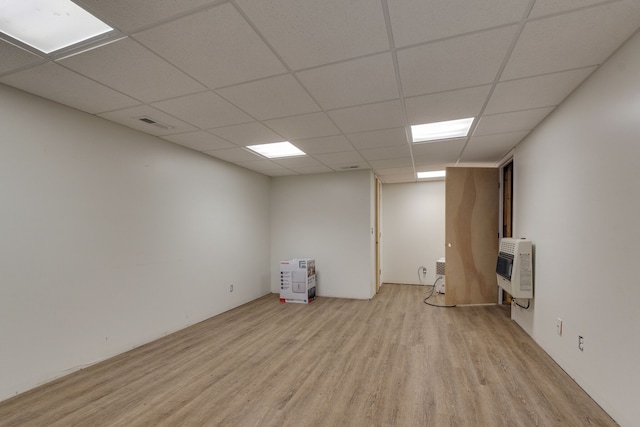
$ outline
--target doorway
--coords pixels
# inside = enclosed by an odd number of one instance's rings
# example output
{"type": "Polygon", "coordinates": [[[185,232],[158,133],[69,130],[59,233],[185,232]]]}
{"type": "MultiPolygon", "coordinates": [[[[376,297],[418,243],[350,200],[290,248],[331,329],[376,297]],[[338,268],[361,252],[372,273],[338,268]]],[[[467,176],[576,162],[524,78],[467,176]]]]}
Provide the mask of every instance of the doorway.
{"type": "Polygon", "coordinates": [[[502,176],[503,180],[502,191],[503,212],[502,213],[502,237],[512,237],[513,213],[513,162],[512,160],[503,167],[502,176]]]}
{"type": "Polygon", "coordinates": [[[376,295],[379,292],[380,286],[381,269],[380,264],[380,197],[380,191],[381,183],[376,175],[375,180],[375,208],[374,206],[375,214],[375,282],[375,291],[376,295]]]}
{"type": "MultiPolygon", "coordinates": [[[[503,166],[501,175],[502,185],[501,199],[502,203],[502,230],[501,237],[513,237],[513,177],[514,167],[513,160],[511,160],[503,166]]],[[[499,303],[510,305],[512,300],[511,295],[500,287],[499,303]]]]}

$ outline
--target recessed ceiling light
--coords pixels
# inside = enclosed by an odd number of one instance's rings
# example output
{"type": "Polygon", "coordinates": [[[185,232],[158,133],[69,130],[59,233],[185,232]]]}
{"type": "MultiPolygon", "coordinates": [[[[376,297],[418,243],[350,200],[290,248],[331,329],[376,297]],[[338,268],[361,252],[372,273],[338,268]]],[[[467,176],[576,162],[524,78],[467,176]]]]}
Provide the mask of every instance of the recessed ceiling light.
{"type": "Polygon", "coordinates": [[[411,126],[412,137],[414,143],[456,138],[467,136],[474,119],[473,117],[469,118],[438,122],[411,126]]]}
{"type": "Polygon", "coordinates": [[[305,155],[305,153],[290,143],[285,141],[286,142],[281,142],[248,146],[245,147],[255,152],[268,158],[279,158],[299,156],[305,155]]]}
{"type": "Polygon", "coordinates": [[[112,28],[69,0],[0,0],[0,31],[46,54],[62,49],[112,31],[112,28]]]}
{"type": "Polygon", "coordinates": [[[439,178],[444,177],[446,176],[446,172],[445,170],[442,170],[438,171],[417,172],[417,177],[418,179],[431,178],[439,178]]]}

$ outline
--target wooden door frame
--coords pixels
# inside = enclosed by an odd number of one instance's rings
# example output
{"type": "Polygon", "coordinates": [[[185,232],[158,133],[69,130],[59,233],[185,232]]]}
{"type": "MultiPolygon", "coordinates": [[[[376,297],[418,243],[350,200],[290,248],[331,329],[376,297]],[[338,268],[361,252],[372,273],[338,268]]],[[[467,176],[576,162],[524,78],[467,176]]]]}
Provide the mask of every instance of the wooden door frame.
{"type": "Polygon", "coordinates": [[[502,214],[500,217],[500,225],[499,229],[501,238],[508,237],[513,237],[513,198],[514,164],[512,159],[504,163],[500,168],[500,211],[502,214]],[[508,183],[506,182],[505,177],[509,166],[511,170],[511,175],[508,183]],[[510,197],[509,206],[506,206],[506,202],[505,198],[508,191],[510,197]],[[509,207],[509,214],[507,219],[506,211],[509,207]],[[506,189],[508,185],[510,189],[506,189]]]}
{"type": "MultiPolygon", "coordinates": [[[[499,211],[502,213],[499,216],[499,238],[509,237],[513,237],[513,227],[514,223],[513,219],[514,195],[514,187],[515,176],[514,172],[515,168],[515,163],[513,155],[511,155],[502,162],[499,167],[499,177],[500,181],[499,192],[499,204],[500,202],[499,211]],[[511,166],[511,221],[511,236],[505,236],[504,233],[505,227],[504,220],[505,202],[504,198],[505,192],[505,184],[504,180],[505,170],[510,164],[511,166]]],[[[499,288],[498,293],[498,304],[503,304],[504,294],[502,288],[499,288]]]]}
{"type": "Polygon", "coordinates": [[[375,244],[375,270],[376,274],[375,283],[375,289],[376,295],[379,291],[380,287],[380,278],[381,274],[380,265],[380,200],[380,191],[381,183],[377,176],[375,176],[375,244]]]}

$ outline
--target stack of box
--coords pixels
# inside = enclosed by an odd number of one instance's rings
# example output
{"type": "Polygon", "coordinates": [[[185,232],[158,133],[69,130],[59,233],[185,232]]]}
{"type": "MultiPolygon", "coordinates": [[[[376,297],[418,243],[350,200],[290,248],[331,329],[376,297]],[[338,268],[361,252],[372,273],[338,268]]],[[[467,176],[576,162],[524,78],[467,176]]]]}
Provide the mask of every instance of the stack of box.
{"type": "Polygon", "coordinates": [[[280,302],[309,303],[316,298],[316,282],[315,259],[292,259],[287,261],[280,261],[280,279],[281,283],[280,298],[280,302]]]}

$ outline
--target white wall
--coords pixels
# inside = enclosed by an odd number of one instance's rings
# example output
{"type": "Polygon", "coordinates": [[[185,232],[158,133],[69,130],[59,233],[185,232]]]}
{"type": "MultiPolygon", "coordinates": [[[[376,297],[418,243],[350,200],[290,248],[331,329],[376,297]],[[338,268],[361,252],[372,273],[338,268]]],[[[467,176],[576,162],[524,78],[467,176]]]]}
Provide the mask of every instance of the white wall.
{"type": "Polygon", "coordinates": [[[385,283],[420,284],[420,279],[426,284],[433,284],[435,280],[435,264],[437,259],[445,256],[445,181],[428,181],[424,182],[399,184],[384,184],[382,190],[382,237],[381,241],[382,275],[385,283]],[[421,265],[427,267],[427,275],[418,277],[418,270],[421,265]]]}
{"type": "Polygon", "coordinates": [[[640,82],[640,36],[636,35],[547,119],[515,152],[515,235],[531,238],[535,247],[535,301],[531,310],[514,309],[514,319],[622,426],[637,425],[640,415],[638,396],[640,388],[639,341],[640,313],[636,305],[640,299],[640,283],[637,266],[640,259],[640,82]],[[556,320],[563,318],[563,336],[556,335],[556,320]],[[585,337],[584,353],[578,350],[578,334],[585,337]]]}
{"type": "Polygon", "coordinates": [[[269,178],[216,160],[202,154],[0,85],[0,361],[0,401],[48,380],[119,353],[259,297],[270,292],[269,178]],[[229,284],[235,284],[234,293],[229,293],[229,284]]]}
{"type": "Polygon", "coordinates": [[[279,261],[294,258],[315,258],[318,277],[317,292],[319,296],[365,299],[371,298],[375,293],[375,261],[372,257],[371,245],[373,240],[371,230],[374,225],[371,214],[373,177],[371,171],[352,171],[337,173],[272,178],[271,217],[271,291],[279,294],[279,261]]]}

